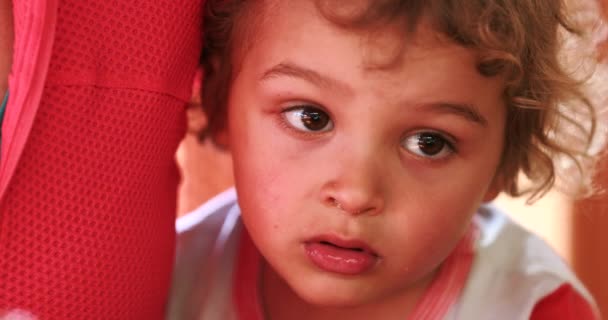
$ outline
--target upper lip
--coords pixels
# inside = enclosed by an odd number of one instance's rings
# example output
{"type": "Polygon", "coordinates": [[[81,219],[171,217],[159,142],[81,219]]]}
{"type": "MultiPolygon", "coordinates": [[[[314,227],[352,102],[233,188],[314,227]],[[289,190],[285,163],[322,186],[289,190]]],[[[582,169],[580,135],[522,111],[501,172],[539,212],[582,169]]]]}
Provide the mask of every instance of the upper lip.
{"type": "Polygon", "coordinates": [[[325,243],[336,246],[342,248],[356,250],[360,250],[367,253],[375,256],[379,256],[375,250],[370,246],[362,240],[354,239],[343,237],[336,235],[320,235],[310,239],[305,243],[325,243]]]}

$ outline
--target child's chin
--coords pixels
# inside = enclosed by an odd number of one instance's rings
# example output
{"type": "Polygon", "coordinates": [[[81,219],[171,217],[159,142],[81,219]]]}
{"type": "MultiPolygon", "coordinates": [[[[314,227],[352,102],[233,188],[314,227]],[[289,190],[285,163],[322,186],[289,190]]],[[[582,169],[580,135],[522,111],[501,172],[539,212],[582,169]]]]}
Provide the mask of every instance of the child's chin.
{"type": "Polygon", "coordinates": [[[326,283],[325,285],[315,286],[310,283],[304,283],[305,287],[297,288],[292,288],[299,297],[307,303],[318,307],[339,308],[354,307],[363,305],[371,302],[376,299],[366,290],[359,290],[354,286],[336,286],[326,283]]]}
{"type": "Polygon", "coordinates": [[[309,304],[319,307],[334,308],[343,308],[354,307],[364,305],[366,301],[360,297],[346,296],[320,294],[315,296],[299,296],[309,304]]]}

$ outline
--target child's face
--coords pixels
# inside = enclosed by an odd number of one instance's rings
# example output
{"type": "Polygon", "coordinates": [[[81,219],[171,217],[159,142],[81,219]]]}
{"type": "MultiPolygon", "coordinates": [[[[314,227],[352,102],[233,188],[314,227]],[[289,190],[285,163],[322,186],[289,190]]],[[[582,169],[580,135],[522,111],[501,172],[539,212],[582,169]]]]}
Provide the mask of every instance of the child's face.
{"type": "Polygon", "coordinates": [[[474,52],[439,40],[429,27],[422,23],[415,38],[410,37],[404,49],[403,63],[387,68],[372,68],[369,63],[391,61],[396,37],[369,42],[355,33],[339,29],[318,15],[310,1],[290,1],[288,5],[279,5],[259,28],[253,46],[247,51],[230,93],[228,110],[229,144],[234,160],[235,177],[243,219],[253,240],[267,261],[300,297],[311,303],[326,305],[360,305],[402,295],[430,277],[459,241],[480,203],[493,198],[497,190],[493,181],[500,159],[504,139],[505,107],[501,99],[503,84],[500,79],[483,77],[476,70],[474,52]]]}

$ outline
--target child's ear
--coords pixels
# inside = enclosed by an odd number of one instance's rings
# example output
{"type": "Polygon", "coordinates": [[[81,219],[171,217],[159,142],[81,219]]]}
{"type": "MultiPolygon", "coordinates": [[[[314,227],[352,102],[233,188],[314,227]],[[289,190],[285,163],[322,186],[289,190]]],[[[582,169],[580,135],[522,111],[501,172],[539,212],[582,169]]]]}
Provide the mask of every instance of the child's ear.
{"type": "Polygon", "coordinates": [[[502,190],[502,184],[501,180],[497,175],[493,180],[491,184],[488,188],[483,198],[483,202],[485,203],[493,201],[499,194],[502,190]]]}
{"type": "Polygon", "coordinates": [[[222,72],[222,59],[216,55],[208,56],[203,64],[203,91],[211,92],[212,96],[208,96],[207,103],[212,103],[209,107],[214,110],[215,115],[213,120],[214,124],[208,124],[210,126],[208,133],[211,139],[217,147],[223,150],[229,150],[228,126],[227,123],[226,110],[220,110],[224,108],[217,105],[223,101],[216,100],[217,96],[215,95],[219,90],[219,86],[224,85],[221,78],[222,72]]]}
{"type": "Polygon", "coordinates": [[[229,137],[227,126],[227,124],[226,124],[220,128],[217,132],[213,133],[213,140],[217,146],[223,150],[228,151],[230,150],[229,137]]]}
{"type": "Polygon", "coordinates": [[[207,73],[211,75],[215,75],[218,74],[221,66],[221,60],[217,55],[213,55],[209,57],[208,56],[205,68],[205,73],[207,73]]]}

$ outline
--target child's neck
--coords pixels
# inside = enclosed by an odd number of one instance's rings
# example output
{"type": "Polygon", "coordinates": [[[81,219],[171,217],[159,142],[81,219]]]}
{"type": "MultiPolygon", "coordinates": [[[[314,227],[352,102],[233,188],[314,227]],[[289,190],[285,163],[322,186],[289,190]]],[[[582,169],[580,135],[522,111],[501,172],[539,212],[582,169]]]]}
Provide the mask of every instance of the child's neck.
{"type": "Polygon", "coordinates": [[[317,320],[342,319],[354,320],[365,319],[375,319],[402,320],[407,319],[434,278],[436,273],[434,272],[416,284],[409,290],[400,295],[361,306],[340,308],[336,307],[320,307],[310,304],[299,298],[276,272],[265,263],[263,263],[260,289],[262,308],[265,314],[265,320],[308,320],[313,319],[317,320]]]}

